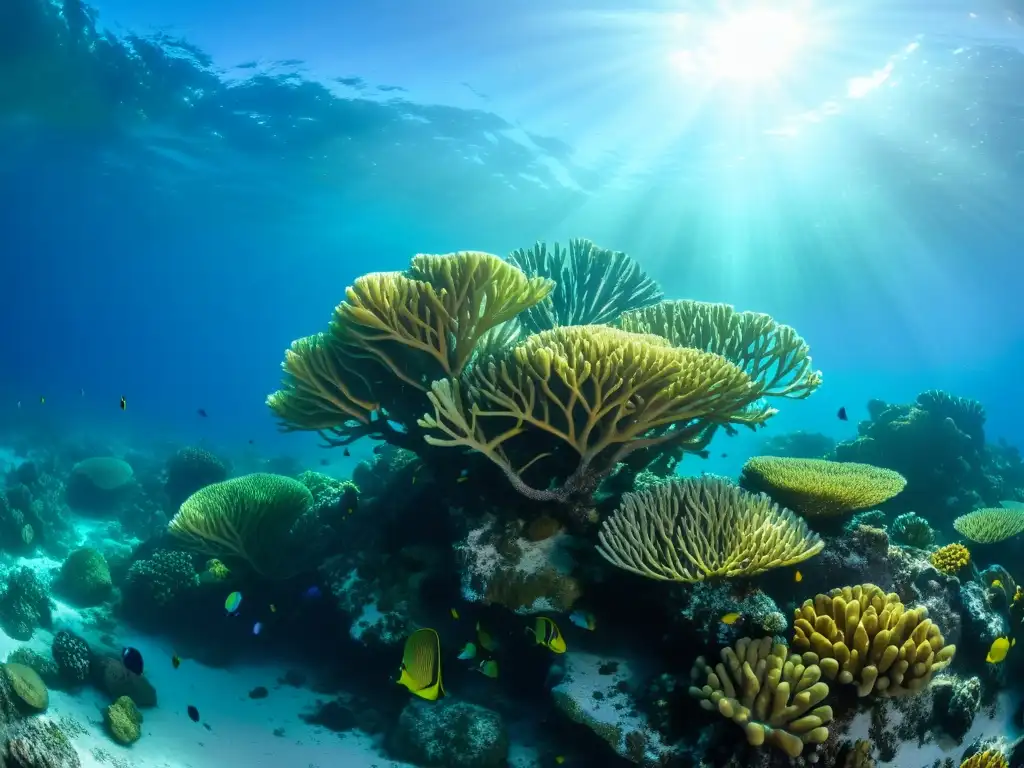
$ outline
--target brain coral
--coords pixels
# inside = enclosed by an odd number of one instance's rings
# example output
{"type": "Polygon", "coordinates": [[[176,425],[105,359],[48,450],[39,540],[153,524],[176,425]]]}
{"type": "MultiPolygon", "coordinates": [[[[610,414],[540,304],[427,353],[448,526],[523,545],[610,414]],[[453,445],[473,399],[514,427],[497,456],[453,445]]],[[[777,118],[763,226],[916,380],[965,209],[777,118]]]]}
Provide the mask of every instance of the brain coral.
{"type": "Polygon", "coordinates": [[[7,663],[3,665],[4,673],[18,701],[22,708],[32,712],[44,712],[48,706],[49,700],[47,687],[37,673],[30,667],[17,663],[7,663]]]}
{"type": "Polygon", "coordinates": [[[133,478],[133,469],[126,461],[112,457],[94,457],[79,462],[72,469],[73,474],[84,476],[93,485],[98,489],[106,491],[114,490],[127,484],[133,478]]]}
{"type": "Polygon", "coordinates": [[[896,594],[886,594],[872,583],[832,590],[829,595],[819,594],[796,609],[791,649],[801,653],[805,664],[818,663],[825,677],[846,684],[856,684],[858,695],[863,697],[875,692],[886,697],[918,692],[928,684],[934,673],[949,665],[955,653],[955,645],[945,645],[940,631],[927,617],[926,608],[906,609],[896,594]]]}
{"type": "Polygon", "coordinates": [[[734,647],[726,647],[721,652],[722,661],[713,667],[699,656],[691,672],[692,685],[688,691],[707,711],[716,711],[743,727],[749,744],[757,746],[767,743],[780,749],[792,758],[799,756],[807,743],[817,744],[825,742],[828,737],[827,725],[832,719],[832,707],[819,705],[829,694],[829,686],[820,680],[822,672],[816,664],[806,664],[797,656],[787,657],[787,648],[781,644],[773,644],[771,636],[755,641],[745,637],[738,640],[734,647]]]}
{"type": "Polygon", "coordinates": [[[781,503],[808,517],[835,515],[873,507],[897,495],[906,486],[906,480],[897,472],[864,464],[835,462],[821,459],[801,459],[767,456],[749,458],[743,468],[741,485],[752,490],[765,492],[781,503]]]}
{"type": "Polygon", "coordinates": [[[954,520],[954,527],[959,533],[972,541],[979,543],[994,543],[1002,541],[1024,532],[1024,510],[1017,508],[986,508],[973,511],[954,520]]]}

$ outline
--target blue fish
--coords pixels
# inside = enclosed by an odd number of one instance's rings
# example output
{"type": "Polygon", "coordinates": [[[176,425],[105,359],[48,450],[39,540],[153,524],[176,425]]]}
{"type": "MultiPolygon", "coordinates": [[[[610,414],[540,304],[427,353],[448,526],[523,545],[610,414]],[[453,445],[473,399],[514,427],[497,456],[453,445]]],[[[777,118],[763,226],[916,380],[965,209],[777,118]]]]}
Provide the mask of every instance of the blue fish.
{"type": "Polygon", "coordinates": [[[256,622],[253,627],[253,631],[252,629],[254,635],[259,635],[262,629],[262,623],[260,622],[256,622]]]}
{"type": "Polygon", "coordinates": [[[307,599],[316,599],[321,597],[322,595],[321,589],[316,585],[311,586],[303,592],[303,597],[307,599]]]}

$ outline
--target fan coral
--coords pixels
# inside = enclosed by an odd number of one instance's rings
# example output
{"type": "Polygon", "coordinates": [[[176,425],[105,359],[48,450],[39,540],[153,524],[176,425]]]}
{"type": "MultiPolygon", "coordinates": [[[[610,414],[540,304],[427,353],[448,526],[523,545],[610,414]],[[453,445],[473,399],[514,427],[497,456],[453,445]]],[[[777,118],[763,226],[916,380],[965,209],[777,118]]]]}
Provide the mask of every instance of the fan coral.
{"type": "Polygon", "coordinates": [[[1009,768],[1009,763],[1000,751],[996,750],[988,749],[976,753],[961,763],[960,768],[1009,768]]]}
{"type": "Polygon", "coordinates": [[[810,395],[822,382],[821,372],[813,370],[808,344],[791,327],[780,324],[767,314],[737,311],[730,305],[681,300],[664,301],[652,306],[625,313],[619,321],[620,327],[627,331],[656,334],[668,339],[674,346],[693,348],[721,355],[746,372],[757,387],[759,395],[804,398],[810,395]]]}
{"type": "Polygon", "coordinates": [[[47,688],[38,673],[30,667],[16,663],[5,663],[3,667],[3,671],[21,708],[33,713],[46,711],[50,699],[47,688]]]}
{"type": "Polygon", "coordinates": [[[288,548],[292,526],[312,505],[312,496],[307,488],[297,480],[279,475],[259,473],[231,479],[202,488],[186,500],[168,526],[168,531],[192,549],[209,556],[245,562],[262,576],[288,575],[298,566],[288,555],[295,555],[288,548]]]}
{"type": "Polygon", "coordinates": [[[899,543],[922,549],[929,547],[934,541],[935,536],[934,531],[927,520],[913,512],[907,512],[896,517],[892,525],[891,534],[892,538],[899,543]]]}
{"type": "Polygon", "coordinates": [[[1024,532],[1024,510],[1016,508],[986,508],[973,511],[954,520],[954,527],[958,533],[972,541],[979,543],[994,543],[1002,541],[1024,532]]]}
{"type": "Polygon", "coordinates": [[[842,463],[818,459],[794,459],[779,457],[762,456],[749,459],[743,467],[741,485],[750,489],[765,492],[783,504],[808,517],[835,515],[873,507],[897,495],[905,486],[906,480],[896,472],[864,464],[842,463]]]}
{"type": "Polygon", "coordinates": [[[540,303],[524,311],[520,319],[529,334],[561,326],[612,323],[624,312],[649,305],[661,300],[662,292],[656,283],[642,269],[639,264],[625,253],[604,249],[585,239],[571,239],[567,250],[556,243],[551,251],[540,241],[529,249],[519,249],[511,253],[508,260],[528,274],[554,279],[555,287],[551,294],[540,303]]]}
{"type": "Polygon", "coordinates": [[[717,576],[729,577],[754,575],[771,569],[801,562],[819,553],[825,545],[819,536],[808,529],[806,522],[761,494],[750,494],[725,480],[704,478],[676,480],[642,492],[625,494],[622,505],[602,526],[598,551],[607,560],[618,567],[653,579],[694,582],[717,576]]]}
{"type": "Polygon", "coordinates": [[[955,646],[945,644],[938,627],[928,620],[926,608],[906,609],[896,594],[886,594],[872,583],[832,590],[829,595],[819,594],[796,609],[794,616],[794,635],[791,645],[793,650],[801,653],[806,664],[817,663],[827,679],[836,679],[843,684],[856,684],[858,695],[862,697],[874,692],[887,697],[918,692],[926,686],[934,673],[948,666],[955,653],[955,646]]]}
{"type": "Polygon", "coordinates": [[[79,605],[88,606],[95,605],[103,601],[109,594],[112,588],[111,574],[105,558],[99,551],[89,546],[72,551],[62,565],[59,577],[54,586],[63,594],[79,605]]]}
{"type": "Polygon", "coordinates": [[[930,555],[929,560],[936,569],[946,574],[954,575],[970,563],[970,554],[966,547],[958,543],[952,543],[941,547],[930,555]]]}
{"type": "Polygon", "coordinates": [[[177,451],[167,462],[167,474],[165,484],[165,491],[172,506],[176,508],[193,493],[206,486],[227,479],[227,469],[224,463],[217,457],[203,448],[188,446],[177,451]]]}
{"type": "Polygon", "coordinates": [[[123,745],[131,745],[140,738],[143,716],[131,698],[127,696],[122,696],[104,710],[104,721],[109,733],[114,740],[123,745]]]}
{"type": "Polygon", "coordinates": [[[721,356],[696,350],[673,347],[662,337],[630,333],[601,326],[563,327],[533,335],[502,356],[470,370],[462,380],[435,381],[429,396],[435,414],[419,419],[419,426],[445,436],[425,435],[430,445],[471,448],[485,455],[503,470],[515,489],[534,500],[589,501],[597,482],[634,450],[656,446],[681,446],[702,450],[715,426],[730,422],[760,425],[775,412],[768,408],[750,409],[759,396],[747,374],[721,356]],[[521,476],[529,466],[567,445],[579,456],[574,469],[561,487],[552,490],[531,488],[521,476]],[[538,453],[530,448],[531,458],[516,470],[508,453],[512,440],[523,434],[544,438],[550,451],[538,453]]]}
{"type": "Polygon", "coordinates": [[[806,664],[797,656],[787,657],[787,648],[781,644],[773,644],[771,636],[757,640],[742,638],[732,647],[722,648],[721,662],[713,667],[699,656],[691,672],[692,685],[688,691],[707,711],[716,711],[743,727],[749,743],[755,747],[767,743],[780,749],[791,758],[799,757],[805,744],[823,744],[829,736],[827,725],[832,719],[832,707],[819,705],[829,694],[829,686],[820,680],[822,672],[814,663],[806,664]]]}

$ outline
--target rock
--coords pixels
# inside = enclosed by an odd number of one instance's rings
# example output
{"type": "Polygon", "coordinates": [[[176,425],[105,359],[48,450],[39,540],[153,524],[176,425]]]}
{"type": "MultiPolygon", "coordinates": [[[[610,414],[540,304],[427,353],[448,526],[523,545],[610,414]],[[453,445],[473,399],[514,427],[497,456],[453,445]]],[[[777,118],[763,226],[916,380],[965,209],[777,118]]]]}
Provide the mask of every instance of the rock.
{"type": "Polygon", "coordinates": [[[268,697],[269,693],[268,689],[264,686],[258,686],[249,691],[248,696],[251,699],[263,699],[268,697]]]}
{"type": "Polygon", "coordinates": [[[141,737],[141,725],[143,718],[141,713],[130,697],[122,696],[105,709],[104,722],[111,737],[120,744],[128,746],[132,744],[141,737]]]}
{"type": "Polygon", "coordinates": [[[357,727],[358,721],[355,714],[347,707],[338,700],[323,702],[318,700],[313,712],[300,715],[301,719],[308,723],[324,727],[334,732],[344,732],[357,727]]]}
{"type": "Polygon", "coordinates": [[[437,702],[430,702],[414,699],[403,710],[388,742],[388,749],[396,758],[424,766],[437,766],[441,768],[506,768],[509,752],[509,740],[503,720],[497,713],[482,707],[456,699],[443,699],[437,702]]]}
{"type": "Polygon", "coordinates": [[[982,687],[981,680],[976,676],[965,679],[952,674],[939,677],[931,683],[933,698],[933,721],[959,745],[970,730],[976,714],[981,706],[982,687]]]}
{"type": "Polygon", "coordinates": [[[128,696],[139,707],[144,709],[157,706],[157,694],[155,689],[146,677],[138,675],[126,668],[121,660],[108,657],[99,657],[93,659],[91,666],[92,677],[96,685],[112,699],[128,696]]]}

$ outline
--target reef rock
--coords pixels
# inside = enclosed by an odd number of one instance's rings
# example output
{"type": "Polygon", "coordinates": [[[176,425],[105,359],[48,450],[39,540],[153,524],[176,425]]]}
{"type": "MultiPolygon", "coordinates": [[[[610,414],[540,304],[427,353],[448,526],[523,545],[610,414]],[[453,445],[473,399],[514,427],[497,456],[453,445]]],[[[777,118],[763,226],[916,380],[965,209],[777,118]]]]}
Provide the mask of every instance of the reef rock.
{"type": "Polygon", "coordinates": [[[402,712],[388,742],[388,749],[398,759],[405,760],[421,766],[436,766],[444,768],[504,768],[507,764],[509,752],[509,739],[502,717],[491,710],[458,699],[444,699],[438,702],[411,701],[402,712]]]}
{"type": "Polygon", "coordinates": [[[976,714],[981,707],[982,687],[980,679],[976,676],[965,679],[952,674],[947,674],[935,679],[931,685],[933,700],[933,721],[937,727],[960,744],[971,728],[976,714]]]}
{"type": "Polygon", "coordinates": [[[565,676],[551,691],[555,706],[569,719],[591,729],[619,755],[638,765],[658,764],[669,756],[670,750],[664,745],[658,732],[652,728],[645,715],[638,710],[634,693],[638,684],[627,661],[582,652],[570,651],[564,655],[565,676]]]}
{"type": "Polygon", "coordinates": [[[81,761],[71,741],[58,724],[52,721],[39,718],[34,718],[23,721],[10,731],[3,746],[0,764],[14,768],[80,768],[81,761]]]}

